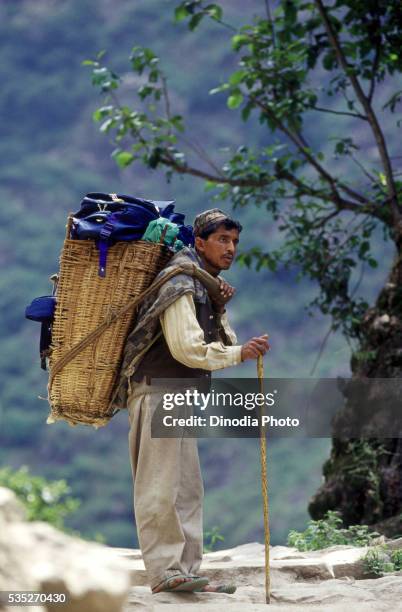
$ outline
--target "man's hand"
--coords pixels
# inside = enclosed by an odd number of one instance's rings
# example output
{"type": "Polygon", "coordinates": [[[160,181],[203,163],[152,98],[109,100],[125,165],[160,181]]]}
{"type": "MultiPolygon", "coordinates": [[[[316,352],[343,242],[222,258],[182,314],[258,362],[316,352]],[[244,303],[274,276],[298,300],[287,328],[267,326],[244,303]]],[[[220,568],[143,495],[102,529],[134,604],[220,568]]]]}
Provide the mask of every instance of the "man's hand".
{"type": "Polygon", "coordinates": [[[230,285],[221,277],[216,277],[220,285],[220,297],[212,301],[214,309],[219,313],[223,313],[225,309],[225,305],[233,296],[236,290],[235,288],[230,285]]]}
{"type": "Polygon", "coordinates": [[[257,359],[259,355],[264,355],[270,348],[268,341],[268,336],[269,335],[265,334],[259,337],[254,337],[244,344],[241,349],[241,357],[242,361],[250,359],[257,359]]]}

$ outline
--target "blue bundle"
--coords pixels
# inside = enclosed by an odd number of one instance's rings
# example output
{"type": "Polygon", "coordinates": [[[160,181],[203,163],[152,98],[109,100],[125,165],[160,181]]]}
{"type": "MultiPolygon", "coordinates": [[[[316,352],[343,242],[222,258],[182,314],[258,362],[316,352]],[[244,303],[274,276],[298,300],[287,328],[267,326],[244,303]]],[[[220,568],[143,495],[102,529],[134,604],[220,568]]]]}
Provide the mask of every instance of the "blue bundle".
{"type": "Polygon", "coordinates": [[[194,238],[191,225],[184,225],[185,214],[174,212],[174,201],[159,201],[147,200],[131,196],[116,194],[90,193],[82,200],[80,210],[73,215],[71,238],[76,239],[90,239],[95,240],[100,251],[99,266],[99,276],[105,276],[106,272],[107,253],[109,247],[119,241],[129,241],[141,239],[146,231],[149,224],[162,216],[179,227],[177,238],[185,245],[194,246],[194,238]]]}

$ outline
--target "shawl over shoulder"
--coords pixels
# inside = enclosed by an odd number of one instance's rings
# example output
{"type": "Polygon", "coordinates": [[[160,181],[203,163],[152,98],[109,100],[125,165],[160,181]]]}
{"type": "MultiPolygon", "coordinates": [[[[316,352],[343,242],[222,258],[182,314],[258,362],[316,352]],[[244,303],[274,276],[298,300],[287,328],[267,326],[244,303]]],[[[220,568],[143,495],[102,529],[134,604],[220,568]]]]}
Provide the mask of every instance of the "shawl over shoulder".
{"type": "MultiPolygon", "coordinates": [[[[173,302],[186,293],[192,293],[196,301],[205,303],[207,296],[207,292],[204,286],[196,279],[189,275],[181,273],[166,281],[156,294],[152,294],[145,299],[139,309],[134,327],[127,338],[124,350],[122,366],[113,392],[111,404],[114,410],[113,415],[119,410],[127,407],[129,381],[147,350],[161,333],[159,325],[159,317],[173,302]]],[[[194,249],[186,247],[172,257],[169,263],[157,276],[155,280],[162,278],[175,267],[189,260],[203,268],[201,260],[194,249]]]]}

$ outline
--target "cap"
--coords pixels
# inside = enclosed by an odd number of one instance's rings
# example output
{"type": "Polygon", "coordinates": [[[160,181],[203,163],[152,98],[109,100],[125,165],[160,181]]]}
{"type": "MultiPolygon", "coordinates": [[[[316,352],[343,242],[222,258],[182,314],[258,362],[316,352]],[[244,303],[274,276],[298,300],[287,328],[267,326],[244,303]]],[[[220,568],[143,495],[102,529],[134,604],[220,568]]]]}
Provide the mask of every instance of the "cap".
{"type": "Polygon", "coordinates": [[[218,208],[214,208],[201,213],[196,216],[193,225],[194,235],[197,236],[205,230],[219,222],[222,222],[231,218],[228,215],[218,208]]]}

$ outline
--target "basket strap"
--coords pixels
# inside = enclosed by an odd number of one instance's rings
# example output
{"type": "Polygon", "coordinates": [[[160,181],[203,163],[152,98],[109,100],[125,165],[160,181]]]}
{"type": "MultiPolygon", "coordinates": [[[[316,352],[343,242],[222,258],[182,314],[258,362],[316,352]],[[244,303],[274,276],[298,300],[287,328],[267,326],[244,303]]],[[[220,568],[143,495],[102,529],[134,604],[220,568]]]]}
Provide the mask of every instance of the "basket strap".
{"type": "Polygon", "coordinates": [[[98,273],[100,277],[105,277],[106,273],[106,266],[108,250],[110,237],[115,227],[113,220],[108,219],[104,224],[100,232],[99,245],[99,266],[98,273]]]}
{"type": "Polygon", "coordinates": [[[75,357],[90,344],[96,340],[111,324],[124,314],[135,307],[145,298],[152,293],[156,291],[167,281],[179,274],[184,273],[193,275],[195,266],[176,266],[162,278],[153,283],[144,291],[138,296],[129,301],[125,306],[110,315],[104,322],[91,332],[55,363],[51,370],[49,378],[48,389],[50,389],[56,375],[75,357]]]}

